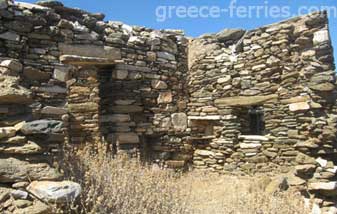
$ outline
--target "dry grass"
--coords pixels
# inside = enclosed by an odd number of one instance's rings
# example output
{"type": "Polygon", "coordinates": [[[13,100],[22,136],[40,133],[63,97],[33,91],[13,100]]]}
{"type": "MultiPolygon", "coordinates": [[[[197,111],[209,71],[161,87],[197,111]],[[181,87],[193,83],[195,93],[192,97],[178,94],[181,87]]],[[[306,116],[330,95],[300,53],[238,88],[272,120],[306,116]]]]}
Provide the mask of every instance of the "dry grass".
{"type": "Polygon", "coordinates": [[[241,177],[223,176],[215,174],[191,172],[184,174],[180,174],[144,166],[137,162],[124,159],[113,159],[109,157],[94,155],[85,152],[80,155],[76,154],[71,155],[68,163],[67,170],[71,179],[76,181],[82,184],[84,190],[76,206],[69,206],[65,213],[104,214],[112,213],[117,214],[189,214],[224,214],[297,214],[309,213],[304,211],[302,200],[298,195],[290,191],[271,195],[266,194],[262,189],[255,188],[254,179],[245,178],[241,177]]]}

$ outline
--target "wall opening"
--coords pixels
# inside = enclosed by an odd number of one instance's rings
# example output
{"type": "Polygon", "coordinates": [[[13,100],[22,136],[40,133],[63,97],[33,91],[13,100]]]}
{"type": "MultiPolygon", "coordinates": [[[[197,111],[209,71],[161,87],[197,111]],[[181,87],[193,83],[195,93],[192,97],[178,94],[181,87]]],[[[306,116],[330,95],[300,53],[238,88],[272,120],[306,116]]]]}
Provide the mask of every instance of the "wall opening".
{"type": "Polygon", "coordinates": [[[242,135],[264,135],[265,133],[265,124],[264,111],[263,107],[259,106],[248,106],[250,107],[245,107],[239,108],[236,110],[236,114],[240,123],[240,131],[242,135]]]}

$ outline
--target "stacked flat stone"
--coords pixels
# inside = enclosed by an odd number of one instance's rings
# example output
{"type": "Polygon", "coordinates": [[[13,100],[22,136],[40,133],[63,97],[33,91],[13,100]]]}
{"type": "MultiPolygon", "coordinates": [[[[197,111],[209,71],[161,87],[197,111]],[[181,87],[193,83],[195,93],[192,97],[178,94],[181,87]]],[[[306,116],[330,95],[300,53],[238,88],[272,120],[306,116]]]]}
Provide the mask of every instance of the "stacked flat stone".
{"type": "Polygon", "coordinates": [[[196,149],[194,153],[193,162],[195,168],[224,172],[248,174],[261,173],[289,173],[289,181],[293,186],[309,185],[309,192],[318,198],[315,202],[324,211],[333,210],[335,205],[333,201],[335,174],[331,173],[335,167],[335,159],[331,157],[336,153],[336,127],[335,123],[336,101],[334,94],[336,90],[336,80],[326,12],[321,12],[271,25],[247,32],[240,30],[225,30],[217,34],[205,35],[191,41],[189,47],[189,63],[188,88],[190,96],[188,106],[188,117],[191,121],[191,142],[196,149]],[[257,139],[261,136],[244,136],[249,124],[247,117],[248,108],[253,106],[259,106],[263,108],[265,124],[265,136],[268,140],[257,139]],[[200,130],[214,128],[214,133],[207,139],[200,138],[200,130]],[[331,163],[329,170],[317,163],[316,159],[331,163]],[[224,124],[221,130],[215,128],[215,123],[224,124]],[[216,122],[207,120],[208,117],[218,118],[216,122]],[[307,157],[305,161],[301,161],[303,157],[307,157]]]}

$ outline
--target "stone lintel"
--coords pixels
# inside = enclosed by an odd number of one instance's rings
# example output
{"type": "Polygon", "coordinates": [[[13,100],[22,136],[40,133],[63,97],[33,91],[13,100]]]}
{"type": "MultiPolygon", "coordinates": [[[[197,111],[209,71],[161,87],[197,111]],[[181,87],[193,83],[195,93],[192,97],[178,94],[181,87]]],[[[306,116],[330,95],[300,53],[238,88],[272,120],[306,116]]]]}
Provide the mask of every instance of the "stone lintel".
{"type": "Polygon", "coordinates": [[[211,120],[221,120],[222,118],[221,116],[215,115],[212,115],[208,116],[188,116],[188,120],[206,120],[204,121],[211,120]]]}
{"type": "Polygon", "coordinates": [[[72,55],[84,57],[105,58],[109,59],[110,60],[119,60],[122,58],[120,49],[112,47],[106,46],[93,45],[77,44],[72,44],[60,43],[59,45],[59,49],[61,53],[61,55],[72,55]]]}
{"type": "Polygon", "coordinates": [[[218,106],[234,106],[232,107],[239,106],[249,106],[260,105],[267,102],[268,102],[279,99],[277,94],[271,94],[273,95],[257,96],[240,96],[232,97],[222,98],[215,100],[215,105],[218,106]]]}
{"type": "Polygon", "coordinates": [[[76,65],[112,65],[116,63],[116,61],[111,59],[105,58],[91,57],[87,57],[75,55],[63,55],[61,56],[60,57],[60,61],[65,64],[76,65]]]}

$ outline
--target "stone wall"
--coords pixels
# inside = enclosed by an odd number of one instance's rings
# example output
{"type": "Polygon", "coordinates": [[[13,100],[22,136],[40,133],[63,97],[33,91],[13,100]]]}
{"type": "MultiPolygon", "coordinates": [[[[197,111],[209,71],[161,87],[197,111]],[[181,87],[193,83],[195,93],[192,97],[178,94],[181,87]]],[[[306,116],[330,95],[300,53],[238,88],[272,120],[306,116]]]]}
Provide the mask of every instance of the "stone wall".
{"type": "Polygon", "coordinates": [[[336,162],[335,156],[336,150],[335,144],[336,140],[336,84],[335,69],[328,27],[327,15],[323,12],[293,19],[247,32],[240,30],[228,30],[212,35],[205,35],[191,41],[189,52],[189,72],[188,81],[190,97],[188,107],[188,117],[191,123],[192,135],[191,140],[195,147],[193,162],[195,168],[207,169],[237,173],[250,174],[258,172],[263,173],[287,173],[289,184],[293,186],[303,185],[309,187],[309,192],[327,201],[318,200],[320,206],[327,207],[335,203],[335,198],[331,197],[334,191],[336,162]],[[265,127],[263,136],[248,135],[245,133],[250,124],[248,112],[251,107],[262,109],[265,127]],[[200,134],[200,127],[213,131],[206,137],[200,134]]]}
{"type": "MultiPolygon", "coordinates": [[[[197,169],[236,174],[253,174],[257,173],[276,174],[287,173],[288,183],[293,186],[299,186],[316,198],[316,204],[326,210],[335,205],[336,171],[336,79],[326,13],[316,13],[250,31],[231,29],[193,39],[186,38],[182,32],[177,30],[155,30],[111,21],[103,22],[104,16],[66,7],[55,1],[43,1],[35,5],[8,1],[0,1],[0,70],[1,74],[0,109],[0,183],[4,185],[0,190],[0,212],[22,212],[48,208],[41,203],[32,201],[29,194],[44,184],[31,181],[61,181],[62,176],[59,164],[64,143],[78,148],[87,144],[95,146],[99,142],[105,143],[112,154],[125,154],[170,168],[181,168],[190,165],[197,169]],[[258,126],[265,127],[257,134],[252,135],[252,120],[250,113],[255,111],[262,115],[258,126]],[[15,209],[15,200],[8,198],[12,194],[19,200],[24,200],[25,206],[15,209]]],[[[65,185],[61,182],[49,185],[65,185]]]]}

